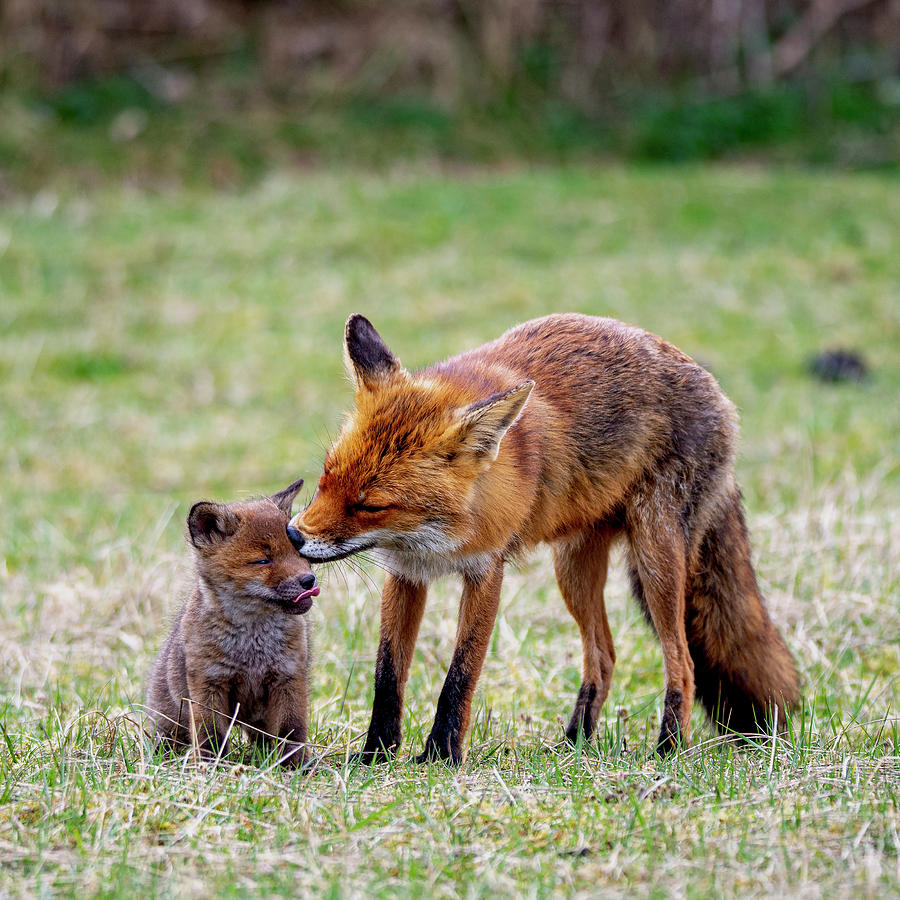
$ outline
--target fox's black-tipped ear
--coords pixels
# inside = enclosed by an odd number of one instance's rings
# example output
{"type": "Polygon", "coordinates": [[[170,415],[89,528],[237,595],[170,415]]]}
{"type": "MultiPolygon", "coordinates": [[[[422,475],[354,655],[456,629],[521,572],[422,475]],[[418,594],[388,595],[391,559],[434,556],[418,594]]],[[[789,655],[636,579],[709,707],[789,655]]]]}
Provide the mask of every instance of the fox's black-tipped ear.
{"type": "Polygon", "coordinates": [[[357,388],[367,387],[372,388],[380,381],[399,371],[401,367],[400,362],[388,348],[369,320],[359,314],[353,314],[348,319],[345,328],[345,353],[347,366],[357,388]]]}
{"type": "Polygon", "coordinates": [[[501,440],[518,418],[525,406],[535,383],[527,380],[520,385],[477,402],[458,411],[456,423],[451,427],[449,438],[456,444],[455,453],[466,454],[486,463],[492,463],[497,457],[501,440]]]}
{"type": "Polygon", "coordinates": [[[187,519],[189,540],[194,547],[202,550],[223,542],[233,535],[238,529],[238,520],[234,513],[225,505],[207,501],[201,501],[193,505],[187,519]]]}
{"type": "Polygon", "coordinates": [[[305,481],[301,477],[283,490],[276,493],[270,498],[275,505],[283,512],[290,517],[292,509],[292,503],[305,481]]]}

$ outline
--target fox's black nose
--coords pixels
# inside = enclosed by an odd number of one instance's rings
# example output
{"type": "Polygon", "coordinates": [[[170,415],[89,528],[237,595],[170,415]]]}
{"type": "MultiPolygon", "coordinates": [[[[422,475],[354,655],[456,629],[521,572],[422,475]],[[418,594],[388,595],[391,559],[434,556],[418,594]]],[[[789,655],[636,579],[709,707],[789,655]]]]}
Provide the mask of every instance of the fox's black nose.
{"type": "Polygon", "coordinates": [[[315,586],[316,582],[316,577],[312,572],[302,575],[299,580],[301,586],[305,591],[315,586]]]}
{"type": "Polygon", "coordinates": [[[305,543],[305,540],[302,534],[295,528],[289,525],[286,528],[288,538],[295,549],[299,552],[305,543]]]}

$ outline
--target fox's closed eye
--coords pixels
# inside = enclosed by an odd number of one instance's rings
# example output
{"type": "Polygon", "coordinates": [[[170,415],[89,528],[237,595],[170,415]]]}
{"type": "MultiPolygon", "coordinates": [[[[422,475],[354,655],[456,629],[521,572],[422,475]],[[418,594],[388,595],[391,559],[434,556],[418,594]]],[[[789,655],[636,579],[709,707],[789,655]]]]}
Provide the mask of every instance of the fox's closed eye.
{"type": "Polygon", "coordinates": [[[378,506],[361,504],[357,504],[352,507],[353,512],[376,513],[385,511],[391,508],[390,506],[386,505],[378,506]]]}

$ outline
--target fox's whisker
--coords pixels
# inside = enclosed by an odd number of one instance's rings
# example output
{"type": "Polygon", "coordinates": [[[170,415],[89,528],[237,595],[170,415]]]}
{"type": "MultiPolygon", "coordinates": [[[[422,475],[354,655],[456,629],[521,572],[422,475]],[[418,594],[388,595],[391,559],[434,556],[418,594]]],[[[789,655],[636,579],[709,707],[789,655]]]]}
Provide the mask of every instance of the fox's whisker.
{"type": "Polygon", "coordinates": [[[370,574],[366,571],[365,567],[351,557],[347,557],[344,561],[376,595],[379,594],[379,588],[370,574]]]}

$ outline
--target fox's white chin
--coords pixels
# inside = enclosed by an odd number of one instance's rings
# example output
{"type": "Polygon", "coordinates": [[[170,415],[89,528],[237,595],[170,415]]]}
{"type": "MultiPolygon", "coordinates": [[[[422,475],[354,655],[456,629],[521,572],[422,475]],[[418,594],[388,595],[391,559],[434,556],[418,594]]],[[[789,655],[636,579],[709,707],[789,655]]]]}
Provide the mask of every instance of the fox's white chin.
{"type": "Polygon", "coordinates": [[[496,554],[480,553],[464,555],[441,554],[426,550],[422,551],[376,549],[376,558],[380,565],[391,574],[412,583],[427,585],[439,578],[449,575],[462,575],[477,580],[485,576],[496,561],[496,554]]]}

